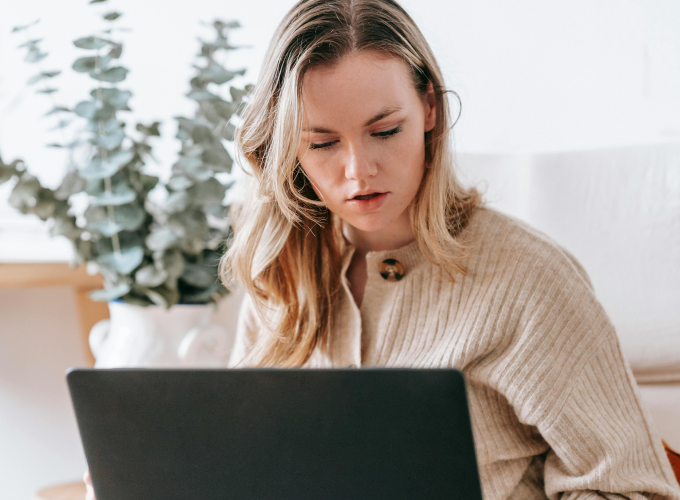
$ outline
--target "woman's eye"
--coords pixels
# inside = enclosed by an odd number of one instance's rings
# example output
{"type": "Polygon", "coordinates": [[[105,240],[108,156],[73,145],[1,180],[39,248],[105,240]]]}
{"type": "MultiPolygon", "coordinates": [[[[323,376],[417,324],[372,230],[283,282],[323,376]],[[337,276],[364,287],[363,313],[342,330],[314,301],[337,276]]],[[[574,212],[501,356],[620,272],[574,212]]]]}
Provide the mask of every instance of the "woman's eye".
{"type": "Polygon", "coordinates": [[[382,139],[387,139],[392,136],[402,131],[402,126],[398,126],[394,128],[389,130],[372,134],[371,135],[375,137],[378,137],[382,139]]]}
{"type": "Polygon", "coordinates": [[[317,144],[312,143],[309,145],[309,149],[319,149],[326,148],[330,147],[338,141],[331,141],[329,142],[317,144]]]}

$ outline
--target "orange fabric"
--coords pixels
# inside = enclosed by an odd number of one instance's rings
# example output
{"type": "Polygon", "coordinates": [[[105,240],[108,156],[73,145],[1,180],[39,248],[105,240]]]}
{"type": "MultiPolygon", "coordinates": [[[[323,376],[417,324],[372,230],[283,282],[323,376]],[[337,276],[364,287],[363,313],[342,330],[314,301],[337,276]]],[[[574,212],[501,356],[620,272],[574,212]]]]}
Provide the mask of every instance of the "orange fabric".
{"type": "Polygon", "coordinates": [[[669,447],[669,445],[663,440],[663,444],[670,462],[672,468],[679,483],[680,481],[680,454],[669,447]]]}

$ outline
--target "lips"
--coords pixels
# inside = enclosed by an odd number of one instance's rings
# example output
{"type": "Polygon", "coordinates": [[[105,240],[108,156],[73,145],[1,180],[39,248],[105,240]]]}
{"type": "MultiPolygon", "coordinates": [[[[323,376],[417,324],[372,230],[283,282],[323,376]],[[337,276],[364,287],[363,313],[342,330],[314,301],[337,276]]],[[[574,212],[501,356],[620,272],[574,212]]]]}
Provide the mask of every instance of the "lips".
{"type": "Polygon", "coordinates": [[[360,200],[369,200],[374,198],[382,194],[382,193],[375,192],[370,194],[362,195],[358,195],[351,199],[360,200]]]}
{"type": "Polygon", "coordinates": [[[379,209],[383,204],[389,192],[372,192],[370,193],[358,194],[347,200],[348,205],[353,209],[362,212],[370,212],[379,209]]]}

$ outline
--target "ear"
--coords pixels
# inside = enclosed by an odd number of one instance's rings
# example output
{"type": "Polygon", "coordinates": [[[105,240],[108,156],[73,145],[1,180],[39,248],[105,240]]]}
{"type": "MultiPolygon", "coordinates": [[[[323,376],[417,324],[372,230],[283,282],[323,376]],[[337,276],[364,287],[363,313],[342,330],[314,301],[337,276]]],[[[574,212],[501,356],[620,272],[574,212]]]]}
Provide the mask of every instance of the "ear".
{"type": "Polygon", "coordinates": [[[437,103],[435,94],[432,82],[428,82],[427,91],[423,99],[423,104],[425,112],[425,132],[429,132],[435,127],[437,119],[436,107],[437,103]]]}

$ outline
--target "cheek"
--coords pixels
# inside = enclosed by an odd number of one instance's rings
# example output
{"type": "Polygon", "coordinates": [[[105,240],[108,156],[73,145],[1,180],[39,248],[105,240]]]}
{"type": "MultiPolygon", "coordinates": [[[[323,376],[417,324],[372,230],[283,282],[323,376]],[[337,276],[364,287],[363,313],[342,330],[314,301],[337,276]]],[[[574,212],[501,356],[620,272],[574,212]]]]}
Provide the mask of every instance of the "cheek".
{"type": "Polygon", "coordinates": [[[329,174],[330,170],[326,164],[317,159],[307,158],[300,159],[300,164],[307,177],[310,181],[315,192],[319,198],[328,202],[329,200],[329,196],[333,191],[332,189],[333,181],[329,174]]]}
{"type": "Polygon", "coordinates": [[[390,175],[403,180],[408,187],[417,190],[424,172],[425,149],[424,144],[424,137],[414,132],[410,132],[397,140],[389,147],[383,148],[382,156],[385,160],[385,165],[389,164],[390,175]],[[411,185],[415,182],[415,186],[411,185]]]}

